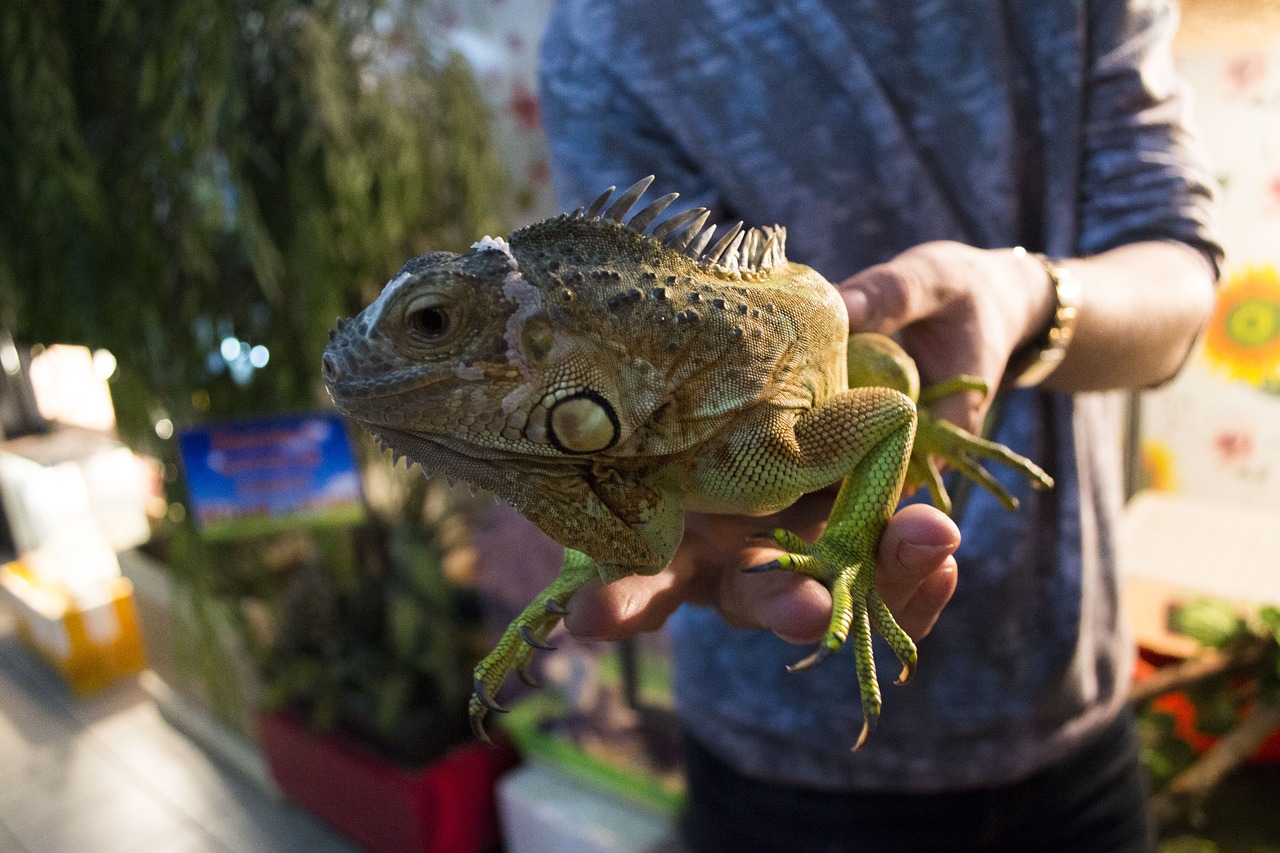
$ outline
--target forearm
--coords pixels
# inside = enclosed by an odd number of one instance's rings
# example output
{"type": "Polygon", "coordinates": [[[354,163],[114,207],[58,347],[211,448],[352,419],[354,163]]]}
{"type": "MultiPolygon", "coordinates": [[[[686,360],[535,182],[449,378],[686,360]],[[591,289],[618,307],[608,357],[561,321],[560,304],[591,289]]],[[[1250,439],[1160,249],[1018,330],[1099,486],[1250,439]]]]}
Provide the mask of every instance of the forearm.
{"type": "Polygon", "coordinates": [[[1045,387],[1068,392],[1154,386],[1172,377],[1181,367],[1212,306],[1214,273],[1208,260],[1200,251],[1181,243],[1152,241],[1125,245],[1091,257],[1069,260],[1062,263],[1081,284],[1082,302],[1076,333],[1061,365],[1044,382],[1045,387]]]}

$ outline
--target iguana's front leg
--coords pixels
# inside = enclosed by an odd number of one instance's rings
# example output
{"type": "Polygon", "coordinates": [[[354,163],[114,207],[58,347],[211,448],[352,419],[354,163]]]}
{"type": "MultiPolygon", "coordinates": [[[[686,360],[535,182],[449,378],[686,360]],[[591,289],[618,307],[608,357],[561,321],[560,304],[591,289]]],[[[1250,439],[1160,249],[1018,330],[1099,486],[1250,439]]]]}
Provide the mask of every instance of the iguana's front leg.
{"type": "Polygon", "coordinates": [[[568,601],[588,581],[598,576],[597,564],[583,553],[567,548],[558,576],[509,625],[493,651],[478,664],[474,671],[474,692],[469,703],[470,720],[473,733],[486,743],[490,742],[483,723],[489,711],[506,712],[493,698],[508,676],[514,672],[532,686],[527,669],[536,650],[548,650],[547,639],[565,613],[568,601]]]}
{"type": "Polygon", "coordinates": [[[806,669],[836,652],[848,640],[853,645],[865,724],[854,748],[862,746],[878,718],[882,704],[871,646],[872,628],[888,640],[904,668],[898,682],[906,681],[915,667],[916,646],[896,622],[875,589],[876,557],[879,540],[897,505],[909,459],[916,423],[914,404],[902,394],[884,388],[853,390],[822,405],[797,421],[795,433],[800,456],[820,455],[833,434],[856,435],[868,443],[844,479],[822,535],[812,545],[783,529],[768,534],[787,552],[778,559],[754,570],[788,569],[817,579],[832,591],[833,613],[819,650],[791,668],[795,671],[806,669]]]}

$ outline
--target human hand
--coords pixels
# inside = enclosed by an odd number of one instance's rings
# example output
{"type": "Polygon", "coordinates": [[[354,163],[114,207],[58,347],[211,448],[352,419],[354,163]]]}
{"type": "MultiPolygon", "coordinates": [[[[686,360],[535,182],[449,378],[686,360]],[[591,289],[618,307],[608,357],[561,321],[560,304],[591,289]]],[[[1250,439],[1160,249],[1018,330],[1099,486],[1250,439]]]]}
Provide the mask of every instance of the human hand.
{"type": "MultiPolygon", "coordinates": [[[[565,626],[578,639],[617,640],[660,627],[683,601],[716,608],[728,624],[741,628],[770,630],[791,643],[819,642],[832,614],[831,594],[817,581],[789,572],[744,573],[742,569],[767,563],[780,553],[777,548],[748,540],[753,533],[781,526],[807,539],[816,538],[829,511],[833,493],[829,490],[806,496],[785,511],[769,517],[688,514],[685,537],[671,566],[654,576],[629,576],[606,586],[595,580],[578,592],[569,603],[565,626]]],[[[951,519],[929,505],[911,505],[895,514],[880,541],[877,575],[878,591],[903,629],[915,640],[927,635],[956,587],[956,563],[953,555],[961,536],[951,519]]]]}
{"type": "MultiPolygon", "coordinates": [[[[984,379],[992,391],[999,385],[1011,354],[1038,334],[1049,321],[1054,305],[1052,283],[1035,257],[1011,249],[985,250],[950,241],[935,241],[910,248],[885,263],[870,267],[838,284],[849,312],[851,330],[898,334],[899,340],[918,365],[924,386],[963,373],[984,379]]],[[[942,399],[930,407],[937,415],[973,433],[979,433],[991,396],[972,391],[942,399]]]]}

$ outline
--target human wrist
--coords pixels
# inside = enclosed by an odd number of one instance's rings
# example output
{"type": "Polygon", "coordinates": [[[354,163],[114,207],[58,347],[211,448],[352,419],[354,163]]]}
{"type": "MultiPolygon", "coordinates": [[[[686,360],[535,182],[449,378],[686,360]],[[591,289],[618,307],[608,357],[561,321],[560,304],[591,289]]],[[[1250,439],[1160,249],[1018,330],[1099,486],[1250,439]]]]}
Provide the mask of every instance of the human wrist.
{"type": "Polygon", "coordinates": [[[1005,373],[1004,384],[1019,387],[1031,387],[1041,384],[1055,371],[1065,358],[1073,338],[1081,307],[1081,286],[1071,270],[1041,254],[1028,252],[1020,246],[1011,250],[1016,260],[1024,266],[1033,268],[1031,274],[1040,285],[1029,290],[1032,295],[1028,314],[1029,322],[1020,343],[1009,358],[1005,373]]]}

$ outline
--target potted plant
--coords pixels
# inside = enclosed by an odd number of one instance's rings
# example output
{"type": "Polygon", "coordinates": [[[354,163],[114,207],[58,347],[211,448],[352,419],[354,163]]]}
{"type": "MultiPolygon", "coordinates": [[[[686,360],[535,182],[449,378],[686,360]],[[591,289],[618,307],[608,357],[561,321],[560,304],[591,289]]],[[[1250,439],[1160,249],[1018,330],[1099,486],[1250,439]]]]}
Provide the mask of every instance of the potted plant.
{"type": "Polygon", "coordinates": [[[516,752],[503,741],[496,750],[474,743],[465,719],[471,667],[482,653],[484,639],[472,593],[446,580],[444,566],[463,571],[470,553],[466,532],[467,502],[414,472],[404,491],[421,494],[400,504],[426,509],[421,524],[375,519],[352,536],[350,552],[335,560],[308,553],[297,560],[280,595],[278,617],[264,647],[265,705],[259,740],[273,774],[285,793],[366,847],[377,850],[483,851],[498,841],[492,791],[497,777],[516,763],[516,752]],[[419,534],[422,527],[435,532],[426,539],[419,534]],[[334,573],[334,566],[350,567],[352,571],[334,573]]]}

